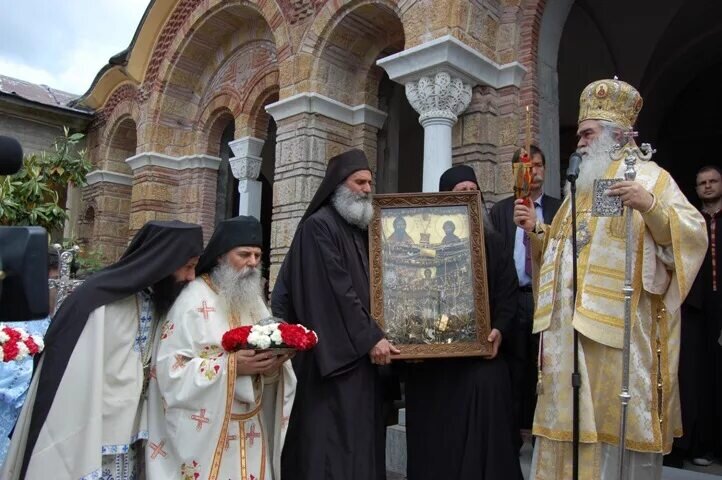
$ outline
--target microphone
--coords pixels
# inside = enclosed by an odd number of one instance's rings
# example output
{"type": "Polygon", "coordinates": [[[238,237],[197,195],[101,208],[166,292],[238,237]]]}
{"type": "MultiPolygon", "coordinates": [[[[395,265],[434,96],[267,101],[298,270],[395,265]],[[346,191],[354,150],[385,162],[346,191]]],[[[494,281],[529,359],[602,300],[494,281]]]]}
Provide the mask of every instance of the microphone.
{"type": "Polygon", "coordinates": [[[22,165],[23,155],[23,151],[19,142],[15,138],[4,136],[0,136],[0,176],[16,174],[19,171],[22,165]]]}
{"type": "Polygon", "coordinates": [[[583,159],[579,153],[575,151],[569,158],[569,165],[566,173],[567,179],[571,182],[576,181],[579,174],[580,169],[580,165],[583,159]]]}

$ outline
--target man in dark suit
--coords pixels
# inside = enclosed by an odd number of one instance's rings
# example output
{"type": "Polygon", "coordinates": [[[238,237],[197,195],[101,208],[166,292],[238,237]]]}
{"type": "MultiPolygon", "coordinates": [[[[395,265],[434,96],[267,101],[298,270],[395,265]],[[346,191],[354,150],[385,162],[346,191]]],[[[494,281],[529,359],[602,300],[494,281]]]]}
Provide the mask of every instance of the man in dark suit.
{"type": "MultiPolygon", "coordinates": [[[[532,290],[532,273],[529,241],[523,230],[515,225],[513,220],[514,196],[510,196],[494,205],[490,213],[491,218],[495,228],[504,238],[507,249],[513,250],[513,256],[519,282],[519,289],[516,327],[508,349],[515,407],[516,420],[521,430],[531,430],[536,402],[536,392],[538,341],[538,336],[531,334],[534,310],[534,302],[532,290]]],[[[544,194],[543,189],[545,166],[545,158],[543,152],[533,144],[530,148],[533,177],[530,198],[534,202],[538,218],[544,223],[550,224],[561,203],[559,199],[544,194]]],[[[521,151],[517,150],[511,160],[518,163],[521,151]]],[[[519,437],[519,447],[523,439],[519,437]]]]}

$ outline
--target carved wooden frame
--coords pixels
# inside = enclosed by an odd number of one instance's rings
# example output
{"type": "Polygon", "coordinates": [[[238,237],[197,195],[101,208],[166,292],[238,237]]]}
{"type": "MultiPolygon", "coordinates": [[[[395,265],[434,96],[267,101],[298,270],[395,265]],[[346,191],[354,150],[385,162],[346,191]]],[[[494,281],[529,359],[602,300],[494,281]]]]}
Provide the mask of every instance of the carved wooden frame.
{"type": "Polygon", "coordinates": [[[373,200],[374,215],[369,230],[371,315],[385,332],[384,307],[382,210],[392,208],[420,208],[458,206],[466,206],[469,226],[469,257],[471,261],[471,270],[477,337],[475,341],[431,344],[394,344],[402,353],[391,358],[396,359],[415,359],[478,356],[490,354],[493,346],[486,340],[491,330],[485,249],[481,210],[482,206],[481,197],[478,191],[461,192],[389,194],[374,195],[373,200]]]}

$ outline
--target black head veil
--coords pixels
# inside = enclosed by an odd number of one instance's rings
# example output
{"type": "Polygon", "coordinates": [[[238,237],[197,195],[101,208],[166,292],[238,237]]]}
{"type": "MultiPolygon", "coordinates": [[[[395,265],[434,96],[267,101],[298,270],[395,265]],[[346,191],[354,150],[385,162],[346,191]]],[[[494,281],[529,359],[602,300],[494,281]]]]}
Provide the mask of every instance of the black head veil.
{"type": "Polygon", "coordinates": [[[91,276],[69,295],[53,318],[44,339],[45,349],[41,355],[44,361],[39,380],[36,398],[33,409],[20,478],[24,476],[37,439],[47,416],[72,353],[92,311],[101,306],[109,304],[139,292],[172,274],[192,257],[200,255],[202,251],[202,231],[200,226],[178,221],[152,221],[145,224],[137,233],[119,261],[91,276]]]}
{"type": "Polygon", "coordinates": [[[290,283],[288,261],[295,255],[298,233],[304,221],[328,202],[338,186],[352,174],[361,170],[370,170],[367,158],[361,150],[354,149],[331,158],[328,163],[324,178],[311,201],[300,222],[288,253],[285,257],[274,286],[271,298],[273,314],[281,318],[287,319],[290,307],[290,294],[288,284],[290,283]]]}
{"type": "Polygon", "coordinates": [[[458,165],[448,169],[441,175],[439,183],[439,191],[452,191],[455,186],[461,182],[468,181],[475,183],[478,189],[480,190],[480,188],[473,168],[467,165],[458,165]]]}
{"type": "Polygon", "coordinates": [[[361,150],[353,149],[333,157],[329,160],[324,178],[309,205],[301,221],[302,222],[324,205],[332,195],[339,184],[346,180],[349,176],[357,171],[364,170],[370,170],[367,158],[361,150]]]}
{"type": "Polygon", "coordinates": [[[255,217],[249,216],[239,216],[221,221],[216,228],[198,263],[196,270],[197,275],[209,272],[217,265],[217,259],[224,254],[235,247],[246,246],[252,246],[262,248],[263,243],[261,223],[255,217]]]}

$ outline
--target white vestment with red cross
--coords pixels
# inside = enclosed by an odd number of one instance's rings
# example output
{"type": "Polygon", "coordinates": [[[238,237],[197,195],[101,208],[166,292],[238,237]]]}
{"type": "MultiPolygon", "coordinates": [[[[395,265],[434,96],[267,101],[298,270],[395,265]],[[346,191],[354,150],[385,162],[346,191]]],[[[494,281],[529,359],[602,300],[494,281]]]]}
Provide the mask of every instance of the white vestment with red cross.
{"type": "MultiPolygon", "coordinates": [[[[143,307],[143,294],[139,293],[100,307],[91,312],[70,358],[34,448],[25,477],[29,479],[40,478],[95,479],[103,476],[103,466],[114,463],[112,457],[127,455],[130,449],[141,445],[147,434],[142,393],[144,376],[141,354],[144,348],[139,348],[140,336],[147,339],[147,332],[139,332],[141,312],[147,312],[143,307]]],[[[17,422],[11,446],[0,476],[3,480],[13,480],[19,477],[32,411],[36,399],[38,379],[45,360],[41,360],[32,382],[22,411],[17,422]]],[[[133,457],[121,459],[125,463],[124,470],[134,470],[133,457]]],[[[124,473],[113,472],[112,478],[126,478],[124,473]]]]}
{"type": "MultiPolygon", "coordinates": [[[[220,344],[223,334],[235,325],[225,302],[203,278],[197,278],[183,290],[160,329],[164,333],[156,335],[155,377],[150,379],[148,405],[149,437],[145,453],[147,480],[177,478],[183,480],[235,478],[249,480],[280,480],[280,457],[295,392],[296,379],[289,361],[274,375],[236,375],[233,355],[224,351],[220,344]]],[[[259,304],[241,312],[236,317],[242,325],[252,324],[270,315],[261,298],[259,304]]]]}

